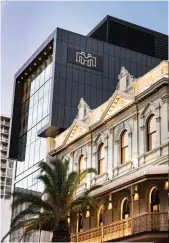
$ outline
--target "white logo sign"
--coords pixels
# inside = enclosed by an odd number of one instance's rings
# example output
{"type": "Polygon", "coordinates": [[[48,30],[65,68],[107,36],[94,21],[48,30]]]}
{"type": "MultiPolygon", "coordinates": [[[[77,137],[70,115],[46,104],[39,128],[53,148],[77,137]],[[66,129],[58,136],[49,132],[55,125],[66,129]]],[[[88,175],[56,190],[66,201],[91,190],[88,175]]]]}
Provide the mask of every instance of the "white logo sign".
{"type": "Polygon", "coordinates": [[[94,57],[90,54],[89,53],[86,57],[85,52],[76,52],[76,62],[78,62],[82,64],[83,65],[87,64],[88,67],[96,67],[96,57],[94,57]]]}

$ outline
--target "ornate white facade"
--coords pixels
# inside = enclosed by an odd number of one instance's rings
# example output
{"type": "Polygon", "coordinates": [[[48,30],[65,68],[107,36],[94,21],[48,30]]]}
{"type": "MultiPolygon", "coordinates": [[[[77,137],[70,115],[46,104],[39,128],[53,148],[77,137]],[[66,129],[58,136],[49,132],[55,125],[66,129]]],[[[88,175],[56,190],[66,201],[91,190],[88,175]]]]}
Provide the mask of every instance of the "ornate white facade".
{"type": "MultiPolygon", "coordinates": [[[[102,187],[92,192],[90,196],[101,197],[100,201],[105,205],[106,195],[112,195],[110,210],[104,206],[104,224],[100,226],[97,222],[97,214],[89,219],[84,217],[83,224],[83,232],[78,233],[73,236],[72,240],[87,241],[102,241],[124,239],[129,236],[135,235],[133,223],[131,227],[125,225],[127,221],[123,222],[126,231],[118,235],[118,232],[108,234],[105,227],[114,227],[113,224],[124,221],[122,217],[121,207],[122,201],[125,197],[129,197],[130,203],[130,218],[132,219],[146,213],[152,213],[149,209],[149,197],[150,189],[154,186],[158,186],[160,193],[160,209],[158,213],[168,211],[167,206],[167,200],[166,181],[168,172],[169,152],[169,70],[168,61],[165,61],[143,76],[137,79],[130,75],[126,69],[122,67],[119,77],[119,82],[116,90],[109,100],[92,111],[82,98],[78,107],[78,114],[72,125],[66,130],[54,139],[48,138],[49,155],[62,157],[67,156],[70,160],[70,171],[74,170],[78,170],[80,156],[84,155],[84,168],[94,167],[98,172],[99,160],[99,150],[101,143],[103,146],[103,151],[102,172],[97,175],[90,175],[79,187],[77,194],[81,193],[92,185],[102,185],[102,187]],[[148,135],[148,122],[151,116],[155,121],[155,136],[150,137],[154,149],[149,149],[148,135]],[[125,150],[125,163],[122,163],[122,134],[127,131],[127,150],[125,150]],[[96,237],[90,235],[99,225],[104,233],[100,235],[96,233],[96,237]],[[139,200],[134,200],[135,193],[134,189],[138,185],[138,190],[139,200]]],[[[167,213],[163,216],[159,215],[159,223],[163,222],[159,231],[166,232],[167,213]]],[[[72,223],[72,233],[76,233],[76,224],[72,223]]],[[[139,221],[136,220],[137,228],[139,221]]],[[[151,232],[151,229],[147,231],[151,232]]]]}

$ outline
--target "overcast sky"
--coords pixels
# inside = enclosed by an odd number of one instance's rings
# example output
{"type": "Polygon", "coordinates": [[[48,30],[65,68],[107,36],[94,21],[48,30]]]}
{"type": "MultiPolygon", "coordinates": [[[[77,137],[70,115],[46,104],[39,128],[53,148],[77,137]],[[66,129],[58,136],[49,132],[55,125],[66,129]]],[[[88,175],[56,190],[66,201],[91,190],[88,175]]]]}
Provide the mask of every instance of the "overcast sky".
{"type": "Polygon", "coordinates": [[[168,32],[168,3],[160,1],[148,2],[101,2],[67,2],[64,1],[60,2],[3,2],[1,6],[1,19],[2,39],[1,52],[2,50],[1,59],[2,63],[1,68],[1,114],[11,116],[11,108],[13,88],[14,76],[17,71],[56,27],[60,27],[78,33],[85,35],[99,22],[107,15],[111,15],[118,18],[149,28],[153,30],[167,34],[168,32]]]}

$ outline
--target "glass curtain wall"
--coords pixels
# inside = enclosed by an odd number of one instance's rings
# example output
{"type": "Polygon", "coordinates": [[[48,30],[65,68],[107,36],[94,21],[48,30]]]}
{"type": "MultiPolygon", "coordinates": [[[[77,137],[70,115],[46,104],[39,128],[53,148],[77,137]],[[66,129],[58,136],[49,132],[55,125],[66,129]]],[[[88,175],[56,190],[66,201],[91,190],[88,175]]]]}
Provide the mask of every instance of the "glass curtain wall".
{"type": "MultiPolygon", "coordinates": [[[[50,55],[34,72],[32,75],[25,80],[23,88],[22,111],[21,124],[21,128],[19,142],[19,156],[17,164],[15,179],[14,191],[26,191],[40,196],[43,189],[41,182],[37,180],[37,178],[39,171],[37,167],[38,163],[46,158],[46,139],[38,137],[37,134],[38,130],[48,123],[49,115],[50,97],[50,93],[52,73],[53,64],[52,61],[52,55],[50,55]]],[[[11,235],[10,241],[19,241],[23,233],[23,229],[13,232],[11,235]]],[[[29,241],[35,242],[38,241],[38,232],[33,232],[35,233],[29,235],[29,241]]],[[[22,206],[14,210],[11,217],[14,217],[27,206],[22,204],[22,206]]]]}

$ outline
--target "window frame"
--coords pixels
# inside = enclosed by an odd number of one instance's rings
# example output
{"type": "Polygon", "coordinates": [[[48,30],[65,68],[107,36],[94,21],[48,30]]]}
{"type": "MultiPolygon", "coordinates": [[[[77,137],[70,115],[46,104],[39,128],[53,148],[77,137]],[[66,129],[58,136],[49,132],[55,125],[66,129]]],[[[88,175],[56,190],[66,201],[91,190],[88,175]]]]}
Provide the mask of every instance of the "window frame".
{"type": "Polygon", "coordinates": [[[123,199],[121,203],[121,220],[128,220],[126,219],[130,218],[130,201],[128,197],[127,197],[123,198],[123,199]],[[124,210],[124,204],[127,199],[129,210],[128,214],[123,214],[125,213],[124,210]],[[125,215],[128,215],[128,218],[125,218],[125,215]]]}
{"type": "Polygon", "coordinates": [[[100,156],[103,155],[104,143],[102,143],[99,145],[98,152],[98,175],[101,175],[103,172],[103,166],[104,156],[100,156]]]}
{"type": "MultiPolygon", "coordinates": [[[[84,158],[84,154],[83,154],[79,157],[78,164],[78,172],[79,174],[84,170],[83,165],[85,156],[84,158]]],[[[84,180],[81,180],[80,183],[81,184],[84,180]]]]}
{"type": "MultiPolygon", "coordinates": [[[[152,119],[155,119],[155,115],[154,114],[150,116],[147,121],[147,151],[149,152],[153,150],[153,149],[157,146],[153,147],[153,141],[152,137],[155,133],[155,136],[157,132],[156,128],[151,132],[150,133],[150,128],[151,124],[150,126],[152,119]],[[151,140],[151,145],[150,143],[151,140]]],[[[155,139],[156,141],[156,138],[155,139]]]]}
{"type": "Polygon", "coordinates": [[[129,147],[129,146],[128,131],[126,130],[124,130],[121,135],[121,149],[120,147],[121,151],[121,164],[125,164],[128,160],[128,156],[126,154],[128,153],[129,147]],[[124,138],[125,134],[127,137],[127,141],[128,141],[127,145],[124,146],[123,143],[124,145],[124,138]]]}
{"type": "Polygon", "coordinates": [[[160,212],[160,201],[159,192],[159,188],[156,186],[155,186],[151,188],[149,195],[149,210],[151,213],[156,212],[160,212]],[[155,190],[155,193],[158,193],[158,204],[157,201],[154,201],[152,204],[152,195],[154,192],[155,190]],[[154,206],[158,206],[157,207],[158,210],[154,210],[154,206]]]}

